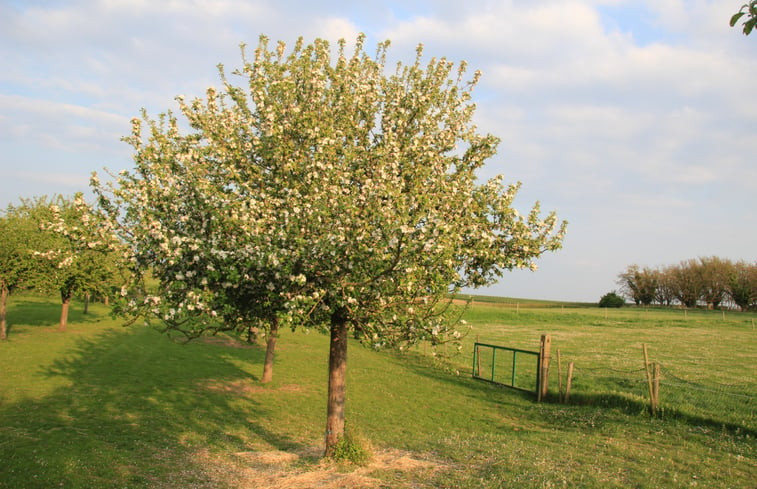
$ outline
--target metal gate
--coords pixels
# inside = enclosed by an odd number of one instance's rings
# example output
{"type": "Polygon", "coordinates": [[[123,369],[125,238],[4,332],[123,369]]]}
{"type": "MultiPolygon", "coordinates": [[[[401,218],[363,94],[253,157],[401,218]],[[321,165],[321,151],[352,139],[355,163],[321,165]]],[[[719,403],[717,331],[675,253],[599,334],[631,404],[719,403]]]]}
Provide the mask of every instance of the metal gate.
{"type": "Polygon", "coordinates": [[[537,394],[539,390],[540,354],[536,352],[476,342],[474,346],[473,365],[473,378],[479,379],[515,389],[537,394]]]}

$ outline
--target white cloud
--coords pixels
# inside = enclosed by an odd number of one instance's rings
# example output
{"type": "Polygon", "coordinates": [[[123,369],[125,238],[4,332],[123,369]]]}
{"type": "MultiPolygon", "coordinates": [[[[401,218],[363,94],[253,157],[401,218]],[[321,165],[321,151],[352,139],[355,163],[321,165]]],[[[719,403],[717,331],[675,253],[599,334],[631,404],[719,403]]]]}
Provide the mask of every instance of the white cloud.
{"type": "Polygon", "coordinates": [[[334,17],[335,18],[326,18],[321,21],[317,33],[312,37],[321,37],[325,39],[335,41],[339,39],[344,39],[348,41],[355,40],[360,33],[360,29],[347,19],[334,17]]]}
{"type": "Polygon", "coordinates": [[[53,149],[69,151],[106,151],[116,143],[128,128],[128,120],[117,114],[72,104],[37,99],[26,97],[0,94],[0,120],[0,140],[27,140],[31,143],[44,145],[53,149]]]}
{"type": "Polygon", "coordinates": [[[757,173],[751,149],[757,126],[757,99],[752,95],[757,65],[754,41],[726,24],[738,5],[712,0],[548,0],[540,3],[509,0],[366,2],[271,0],[78,0],[52,4],[39,0],[0,5],[0,164],[0,168],[13,168],[22,160],[26,174],[3,175],[29,185],[2,184],[6,202],[23,189],[43,190],[51,174],[56,182],[75,181],[115,159],[120,166],[129,151],[118,139],[129,131],[128,119],[145,106],[152,115],[173,107],[175,94],[202,95],[206,86],[218,83],[215,65],[222,61],[230,70],[239,65],[239,42],[255,45],[260,34],[291,43],[299,36],[350,40],[363,30],[372,42],[391,39],[390,60],[412,61],[416,43],[424,42],[426,55],[469,61],[471,69],[482,69],[485,75],[475,93],[479,128],[503,138],[499,155],[485,168],[484,177],[497,173],[524,183],[519,203],[539,199],[572,221],[565,250],[545,260],[540,272],[526,279],[538,292],[541,281],[557,284],[571,281],[556,275],[579,273],[588,262],[604,268],[604,274],[584,274],[581,284],[569,286],[574,298],[592,298],[612,288],[611,280],[628,252],[635,260],[655,264],[652,247],[640,242],[634,251],[622,236],[629,227],[649,236],[656,246],[688,253],[703,249],[715,254],[757,249],[757,238],[748,221],[757,207],[757,173]],[[741,233],[737,244],[699,236],[698,219],[717,213],[722,237],[741,233]],[[695,224],[671,231],[669,221],[695,224]],[[623,215],[622,223],[613,222],[612,215],[623,215]]]}

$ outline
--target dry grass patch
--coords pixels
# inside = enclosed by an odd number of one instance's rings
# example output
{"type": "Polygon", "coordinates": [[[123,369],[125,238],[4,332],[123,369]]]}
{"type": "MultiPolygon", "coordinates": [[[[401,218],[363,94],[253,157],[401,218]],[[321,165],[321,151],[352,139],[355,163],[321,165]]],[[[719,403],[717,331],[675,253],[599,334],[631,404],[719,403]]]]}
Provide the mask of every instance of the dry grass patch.
{"type": "Polygon", "coordinates": [[[387,487],[385,482],[375,476],[378,472],[389,472],[409,474],[419,471],[431,472],[445,468],[445,464],[408,452],[397,450],[384,450],[376,452],[370,462],[361,467],[347,466],[320,458],[323,452],[323,447],[311,447],[298,452],[269,451],[237,452],[233,459],[211,454],[205,451],[198,453],[197,458],[206,468],[206,473],[214,479],[216,483],[239,489],[306,489],[319,488],[323,489],[374,488],[387,487]]]}

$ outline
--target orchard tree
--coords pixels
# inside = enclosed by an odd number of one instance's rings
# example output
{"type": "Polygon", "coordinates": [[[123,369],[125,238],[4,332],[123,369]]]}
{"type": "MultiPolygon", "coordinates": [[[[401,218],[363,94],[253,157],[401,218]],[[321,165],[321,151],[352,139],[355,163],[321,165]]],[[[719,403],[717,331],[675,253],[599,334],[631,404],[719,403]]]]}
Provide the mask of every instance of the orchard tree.
{"type": "Polygon", "coordinates": [[[135,169],[120,173],[110,184],[93,183],[102,208],[130,251],[135,278],[149,270],[159,282],[152,292],[137,284],[123,289],[122,310],[134,316],[159,319],[168,329],[190,335],[249,326],[251,320],[271,321],[274,317],[294,327],[317,327],[330,335],[326,437],[326,456],[331,455],[344,430],[345,380],[348,332],[375,347],[401,346],[423,340],[438,342],[459,336],[457,317],[449,316],[449,297],[464,287],[487,286],[512,268],[535,268],[534,258],[560,247],[565,227],[553,213],[543,217],[537,204],[524,216],[511,206],[520,184],[503,185],[501,176],[479,183],[476,173],[495,152],[499,139],[478,133],[472,122],[475,106],[469,100],[480,73],[468,77],[465,65],[434,58],[424,64],[420,45],[413,64],[397,64],[393,72],[385,63],[389,42],[379,43],[375,56],[365,53],[361,34],[351,55],[342,40],[334,52],[324,39],[306,45],[301,38],[289,52],[283,42],[274,47],[262,36],[251,60],[243,47],[243,67],[233,73],[245,82],[237,87],[219,67],[223,89],[208,88],[205,99],[178,100],[183,122],[170,112],[153,120],[146,115],[133,121],[133,133],[127,140],[134,149],[135,169]]]}
{"type": "Polygon", "coordinates": [[[24,283],[25,276],[29,271],[32,260],[28,246],[28,235],[33,222],[18,213],[16,208],[10,206],[0,218],[0,340],[7,340],[7,324],[6,317],[8,296],[24,283]]]}
{"type": "Polygon", "coordinates": [[[42,287],[52,290],[57,290],[61,297],[61,312],[59,326],[60,331],[66,330],[71,299],[78,292],[89,293],[103,291],[123,267],[119,263],[123,251],[120,243],[110,227],[85,201],[81,193],[77,193],[72,199],[58,198],[56,202],[49,206],[49,218],[40,224],[42,228],[53,236],[53,241],[43,249],[38,249],[35,253],[46,266],[42,287]]]}
{"type": "Polygon", "coordinates": [[[51,237],[40,228],[41,223],[49,219],[49,201],[47,197],[39,197],[31,199],[23,199],[20,205],[9,205],[0,217],[0,340],[6,340],[8,331],[6,316],[8,298],[15,291],[19,289],[30,289],[39,285],[44,278],[40,273],[40,269],[34,255],[35,250],[47,248],[50,244],[51,237]]]}
{"type": "Polygon", "coordinates": [[[83,313],[87,315],[90,302],[94,299],[102,299],[108,306],[110,299],[116,290],[120,290],[121,286],[126,282],[127,270],[123,262],[122,253],[107,249],[99,252],[90,249],[82,255],[81,270],[83,276],[88,277],[87,280],[83,281],[77,291],[84,301],[83,313]]]}
{"type": "Polygon", "coordinates": [[[135,171],[122,172],[112,181],[102,186],[97,175],[93,175],[92,186],[100,196],[100,207],[129,252],[126,258],[130,281],[122,290],[115,310],[130,316],[157,320],[168,334],[178,334],[187,340],[224,331],[248,335],[254,328],[267,336],[267,349],[261,382],[271,381],[273,373],[273,356],[279,325],[291,312],[287,308],[293,293],[302,288],[304,276],[292,272],[292,263],[287,260],[286,233],[276,228],[278,216],[273,205],[274,194],[261,174],[265,169],[257,166],[258,157],[243,146],[227,147],[235,143],[213,135],[236,123],[239,131],[253,131],[253,127],[229,113],[224,116],[229,120],[217,121],[212,110],[203,115],[190,117],[197,133],[180,137],[173,117],[167,116],[156,122],[145,118],[149,130],[143,144],[141,122],[134,118],[133,137],[125,139],[135,148],[135,171]]]}

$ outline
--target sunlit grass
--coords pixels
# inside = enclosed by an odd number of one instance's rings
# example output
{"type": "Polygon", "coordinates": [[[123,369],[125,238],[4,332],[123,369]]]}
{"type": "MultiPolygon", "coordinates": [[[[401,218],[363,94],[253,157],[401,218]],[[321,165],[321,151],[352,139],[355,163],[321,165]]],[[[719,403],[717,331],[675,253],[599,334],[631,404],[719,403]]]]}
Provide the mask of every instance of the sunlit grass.
{"type": "MultiPolygon", "coordinates": [[[[349,344],[347,424],[349,429],[379,449],[403,449],[440,462],[437,470],[375,472],[387,487],[590,487],[754,487],[757,471],[756,429],[741,430],[681,417],[650,418],[643,410],[600,401],[571,405],[533,403],[532,396],[470,379],[470,353],[475,334],[494,342],[535,349],[542,331],[553,334],[553,346],[563,349],[565,357],[581,365],[641,365],[640,343],[648,342],[653,358],[689,374],[724,379],[745,373],[732,364],[753,361],[757,337],[744,317],[734,316],[733,323],[719,324],[716,314],[678,318],[673,313],[624,310],[608,313],[587,309],[516,310],[478,305],[466,315],[473,328],[455,368],[437,368],[421,347],[405,354],[379,353],[349,344]]],[[[239,461],[237,453],[276,450],[300,452],[322,445],[325,417],[328,340],[324,335],[285,331],[280,339],[273,383],[259,385],[263,349],[220,339],[179,345],[145,327],[123,328],[98,304],[86,318],[74,307],[68,333],[56,332],[57,304],[30,297],[14,298],[8,315],[13,324],[9,341],[0,345],[3,372],[0,387],[0,488],[98,487],[227,487],[211,460],[239,461]]]]}

